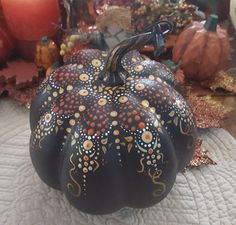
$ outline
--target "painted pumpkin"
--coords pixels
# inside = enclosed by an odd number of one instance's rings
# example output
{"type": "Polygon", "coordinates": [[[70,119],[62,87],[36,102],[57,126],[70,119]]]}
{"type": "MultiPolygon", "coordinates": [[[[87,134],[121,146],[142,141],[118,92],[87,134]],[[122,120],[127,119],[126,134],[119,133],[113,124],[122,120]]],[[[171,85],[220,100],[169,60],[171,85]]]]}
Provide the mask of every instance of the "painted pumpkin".
{"type": "Polygon", "coordinates": [[[218,17],[212,14],[204,24],[200,22],[195,22],[189,27],[182,32],[179,36],[175,45],[173,49],[173,60],[175,63],[182,62],[181,66],[184,71],[185,75],[189,78],[197,80],[204,80],[209,78],[212,76],[223,67],[228,57],[230,48],[229,43],[229,38],[226,30],[220,28],[217,24],[218,17]]]}
{"type": "Polygon", "coordinates": [[[76,52],[65,58],[65,65],[55,70],[41,85],[37,94],[32,103],[30,115],[31,127],[30,153],[34,167],[43,181],[53,188],[62,190],[71,204],[85,212],[95,214],[111,213],[125,206],[140,208],[148,207],[157,203],[167,196],[173,186],[178,171],[182,170],[191,159],[195,143],[195,126],[192,112],[183,97],[175,90],[172,73],[163,65],[149,59],[145,59],[136,51],[129,51],[140,47],[148,42],[153,36],[148,33],[136,36],[122,43],[109,52],[88,49],[76,52]]]}

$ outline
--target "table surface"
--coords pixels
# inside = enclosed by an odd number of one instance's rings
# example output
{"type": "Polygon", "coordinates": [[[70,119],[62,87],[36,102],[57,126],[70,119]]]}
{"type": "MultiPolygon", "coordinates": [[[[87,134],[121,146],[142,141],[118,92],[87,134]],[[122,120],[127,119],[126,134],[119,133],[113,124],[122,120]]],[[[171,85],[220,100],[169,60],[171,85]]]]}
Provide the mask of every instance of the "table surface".
{"type": "Polygon", "coordinates": [[[0,98],[0,225],[95,225],[163,225],[167,224],[172,225],[199,224],[203,225],[214,224],[236,225],[236,141],[229,133],[222,129],[212,129],[201,131],[200,135],[204,140],[204,147],[209,150],[210,155],[217,163],[217,165],[205,166],[195,169],[188,170],[184,173],[179,173],[177,177],[175,185],[169,195],[160,203],[153,207],[141,210],[125,208],[113,214],[101,216],[94,216],[82,213],[71,206],[62,193],[51,188],[44,184],[38,177],[31,163],[29,155],[29,138],[30,134],[29,123],[29,111],[8,98],[0,98]]]}

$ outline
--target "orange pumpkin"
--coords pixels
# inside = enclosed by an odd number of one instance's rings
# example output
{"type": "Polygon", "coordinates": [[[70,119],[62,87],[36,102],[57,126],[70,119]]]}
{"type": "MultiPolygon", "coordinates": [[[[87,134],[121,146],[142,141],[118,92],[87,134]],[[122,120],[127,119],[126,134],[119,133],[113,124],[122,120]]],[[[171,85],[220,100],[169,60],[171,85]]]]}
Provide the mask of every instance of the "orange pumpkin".
{"type": "Polygon", "coordinates": [[[57,46],[54,41],[45,36],[46,37],[42,37],[40,41],[38,43],[36,47],[35,63],[39,68],[43,68],[46,70],[55,62],[57,62],[59,57],[59,50],[57,46]]]}
{"type": "Polygon", "coordinates": [[[181,66],[186,76],[195,80],[206,80],[212,76],[223,67],[228,57],[230,48],[229,43],[229,37],[227,31],[223,29],[217,25],[218,16],[214,15],[210,15],[205,23],[199,22],[193,22],[193,24],[184,30],[179,36],[175,45],[173,49],[173,61],[178,64],[181,60],[181,66]]]}

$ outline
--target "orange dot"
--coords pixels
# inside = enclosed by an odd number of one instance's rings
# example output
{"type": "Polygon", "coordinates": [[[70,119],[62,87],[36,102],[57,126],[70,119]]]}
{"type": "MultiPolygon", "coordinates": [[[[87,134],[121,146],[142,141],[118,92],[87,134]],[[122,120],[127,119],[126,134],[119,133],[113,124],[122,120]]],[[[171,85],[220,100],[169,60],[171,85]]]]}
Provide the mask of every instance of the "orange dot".
{"type": "Polygon", "coordinates": [[[93,145],[92,141],[88,140],[86,140],[83,145],[83,146],[85,149],[86,150],[90,150],[93,146],[93,145]]]}
{"type": "Polygon", "coordinates": [[[141,121],[138,125],[140,129],[143,129],[145,126],[146,125],[142,122],[141,121]]]}
{"type": "Polygon", "coordinates": [[[128,123],[131,123],[132,121],[132,119],[130,117],[128,120],[128,123]]]}
{"type": "Polygon", "coordinates": [[[135,120],[139,121],[141,119],[140,116],[136,115],[135,118],[135,120]]]}
{"type": "Polygon", "coordinates": [[[88,159],[90,158],[86,155],[82,158],[86,161],[90,160],[88,159]]]}
{"type": "Polygon", "coordinates": [[[89,129],[88,131],[88,135],[90,135],[90,136],[94,134],[94,129],[89,129]]]}

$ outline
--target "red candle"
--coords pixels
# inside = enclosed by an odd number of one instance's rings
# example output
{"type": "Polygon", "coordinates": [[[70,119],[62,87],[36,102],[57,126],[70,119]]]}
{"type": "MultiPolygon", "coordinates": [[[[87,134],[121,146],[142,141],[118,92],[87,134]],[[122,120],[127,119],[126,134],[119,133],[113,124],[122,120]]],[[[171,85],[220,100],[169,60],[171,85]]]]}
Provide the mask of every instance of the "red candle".
{"type": "Polygon", "coordinates": [[[33,41],[38,40],[43,36],[47,36],[52,37],[55,33],[57,29],[57,25],[59,22],[59,8],[56,0],[1,0],[4,14],[9,28],[14,36],[19,40],[29,41],[33,41]]]}

